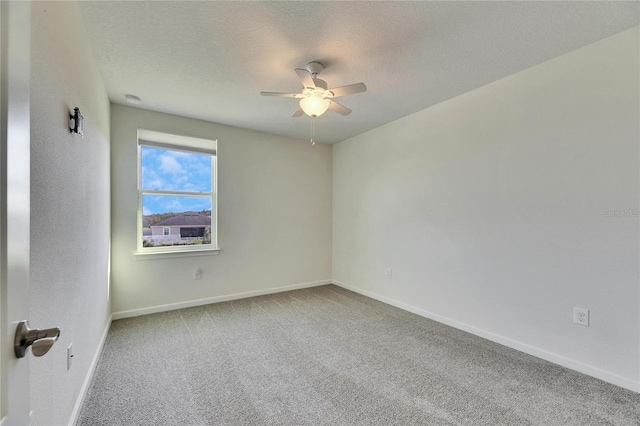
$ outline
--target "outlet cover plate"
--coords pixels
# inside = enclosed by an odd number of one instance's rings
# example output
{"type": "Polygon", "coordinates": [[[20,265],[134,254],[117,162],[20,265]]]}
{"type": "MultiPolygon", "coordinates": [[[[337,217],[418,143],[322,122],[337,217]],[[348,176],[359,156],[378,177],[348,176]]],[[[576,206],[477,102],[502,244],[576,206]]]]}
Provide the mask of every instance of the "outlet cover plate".
{"type": "Polygon", "coordinates": [[[573,322],[576,324],[583,326],[589,327],[589,310],[585,308],[575,307],[574,306],[573,315],[573,322]]]}

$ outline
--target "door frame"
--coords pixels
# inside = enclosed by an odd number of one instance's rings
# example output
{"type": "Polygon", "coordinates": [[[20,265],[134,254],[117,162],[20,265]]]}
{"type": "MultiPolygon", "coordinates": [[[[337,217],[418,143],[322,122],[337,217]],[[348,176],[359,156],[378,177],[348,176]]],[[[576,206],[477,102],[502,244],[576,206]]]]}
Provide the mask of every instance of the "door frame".
{"type": "Polygon", "coordinates": [[[30,37],[31,7],[30,2],[12,1],[0,1],[0,66],[2,70],[0,80],[0,373],[0,426],[29,424],[30,405],[29,380],[29,358],[18,359],[13,352],[13,339],[18,322],[28,318],[29,310],[30,203],[30,37]]]}

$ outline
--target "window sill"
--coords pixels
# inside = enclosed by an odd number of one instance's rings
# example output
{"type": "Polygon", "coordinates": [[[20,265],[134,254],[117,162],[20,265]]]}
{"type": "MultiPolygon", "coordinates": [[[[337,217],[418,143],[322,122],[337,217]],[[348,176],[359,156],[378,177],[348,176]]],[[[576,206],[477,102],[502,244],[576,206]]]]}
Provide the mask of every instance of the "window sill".
{"type": "Polygon", "coordinates": [[[186,257],[203,256],[218,255],[222,249],[219,248],[215,249],[211,249],[207,249],[195,250],[184,251],[186,250],[163,251],[159,252],[135,252],[134,256],[136,260],[149,260],[158,259],[177,258],[186,257]]]}

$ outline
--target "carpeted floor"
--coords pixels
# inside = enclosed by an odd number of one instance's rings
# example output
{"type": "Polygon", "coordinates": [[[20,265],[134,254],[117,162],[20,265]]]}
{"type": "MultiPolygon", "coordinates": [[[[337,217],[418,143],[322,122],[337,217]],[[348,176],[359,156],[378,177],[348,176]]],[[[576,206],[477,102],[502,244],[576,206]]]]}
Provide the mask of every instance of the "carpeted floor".
{"type": "Polygon", "coordinates": [[[640,425],[640,395],[502,346],[343,289],[330,285],[115,321],[110,330],[79,420],[78,425],[495,425],[640,425]]]}

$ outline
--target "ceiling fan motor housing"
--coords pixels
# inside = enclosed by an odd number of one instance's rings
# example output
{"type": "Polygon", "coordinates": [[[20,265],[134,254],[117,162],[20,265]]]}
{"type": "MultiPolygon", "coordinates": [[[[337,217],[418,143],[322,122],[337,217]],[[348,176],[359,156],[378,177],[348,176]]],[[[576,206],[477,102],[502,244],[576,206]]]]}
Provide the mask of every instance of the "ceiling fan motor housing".
{"type": "MultiPolygon", "coordinates": [[[[313,62],[309,62],[306,66],[306,68],[309,72],[314,77],[323,71],[324,67],[321,63],[316,61],[311,61],[313,62]]],[[[326,82],[325,85],[326,87],[326,82]]]]}

